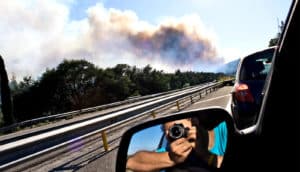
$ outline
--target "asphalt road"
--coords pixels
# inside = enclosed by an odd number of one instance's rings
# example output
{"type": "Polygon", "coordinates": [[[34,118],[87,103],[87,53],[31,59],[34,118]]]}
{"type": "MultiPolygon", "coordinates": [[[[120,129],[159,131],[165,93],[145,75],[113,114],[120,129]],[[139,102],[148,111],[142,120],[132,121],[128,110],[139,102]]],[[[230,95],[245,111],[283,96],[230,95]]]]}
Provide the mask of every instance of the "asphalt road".
{"type": "Polygon", "coordinates": [[[232,91],[232,87],[230,86],[226,86],[216,91],[211,93],[202,99],[194,103],[194,104],[184,110],[198,109],[196,108],[203,108],[211,106],[220,106],[220,107],[224,108],[231,113],[229,108],[230,108],[229,102],[231,101],[230,94],[231,89],[232,91]]]}
{"type": "MultiPolygon", "coordinates": [[[[90,160],[85,162],[86,164],[78,169],[75,169],[81,172],[115,172],[116,159],[118,148],[119,147],[117,147],[113,149],[108,153],[103,156],[99,155],[90,160]]],[[[188,110],[200,108],[203,108],[211,106],[219,106],[224,108],[229,111],[230,92],[232,88],[233,87],[226,86],[219,89],[218,90],[207,95],[183,110],[183,111],[188,110]]],[[[71,168],[68,170],[72,171],[75,170],[71,168]]],[[[64,169],[65,172],[69,169],[64,169]]],[[[124,127],[128,129],[128,126],[124,127]]],[[[121,130],[124,132],[125,129],[121,130]]],[[[173,108],[173,110],[175,109],[177,108],[173,108]]]]}

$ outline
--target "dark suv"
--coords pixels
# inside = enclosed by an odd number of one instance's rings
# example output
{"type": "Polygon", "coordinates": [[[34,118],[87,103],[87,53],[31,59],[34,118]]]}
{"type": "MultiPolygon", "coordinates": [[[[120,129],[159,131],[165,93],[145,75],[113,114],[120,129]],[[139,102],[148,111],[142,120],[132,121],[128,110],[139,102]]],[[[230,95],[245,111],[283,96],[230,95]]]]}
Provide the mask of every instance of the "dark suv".
{"type": "Polygon", "coordinates": [[[252,125],[255,121],[261,105],[262,97],[262,92],[264,85],[265,80],[268,73],[270,69],[271,65],[272,58],[276,47],[272,47],[267,49],[251,54],[241,59],[236,74],[236,79],[234,87],[232,92],[232,101],[231,106],[233,117],[235,121],[238,128],[241,129],[252,125]]]}

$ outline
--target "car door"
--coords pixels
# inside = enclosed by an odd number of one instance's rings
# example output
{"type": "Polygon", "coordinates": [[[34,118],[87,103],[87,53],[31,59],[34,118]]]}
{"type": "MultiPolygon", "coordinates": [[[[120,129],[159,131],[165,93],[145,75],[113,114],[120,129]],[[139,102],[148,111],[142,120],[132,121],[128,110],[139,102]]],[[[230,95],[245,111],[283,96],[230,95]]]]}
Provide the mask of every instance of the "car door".
{"type": "Polygon", "coordinates": [[[275,169],[287,171],[300,171],[300,162],[298,157],[292,158],[293,155],[299,155],[300,151],[300,144],[299,140],[300,132],[300,105],[299,96],[300,98],[299,84],[300,80],[299,59],[300,55],[299,50],[300,41],[299,34],[300,8],[298,0],[294,1],[290,11],[290,15],[286,22],[285,28],[280,40],[270,75],[270,78],[266,87],[265,98],[262,104],[261,115],[259,122],[259,128],[257,132],[261,137],[261,142],[262,144],[260,150],[264,152],[259,159],[265,167],[275,166],[275,169]]]}
{"type": "Polygon", "coordinates": [[[299,159],[300,147],[299,139],[300,135],[300,103],[299,79],[300,81],[299,59],[300,55],[299,50],[300,41],[299,34],[300,29],[299,26],[300,17],[299,10],[299,1],[294,1],[291,7],[286,23],[283,34],[281,36],[272,64],[271,69],[267,78],[265,87],[264,96],[257,124],[252,128],[256,131],[250,134],[234,138],[235,149],[228,162],[225,171],[234,169],[240,171],[253,171],[265,169],[269,170],[274,169],[281,171],[300,171],[300,163],[299,159]]]}

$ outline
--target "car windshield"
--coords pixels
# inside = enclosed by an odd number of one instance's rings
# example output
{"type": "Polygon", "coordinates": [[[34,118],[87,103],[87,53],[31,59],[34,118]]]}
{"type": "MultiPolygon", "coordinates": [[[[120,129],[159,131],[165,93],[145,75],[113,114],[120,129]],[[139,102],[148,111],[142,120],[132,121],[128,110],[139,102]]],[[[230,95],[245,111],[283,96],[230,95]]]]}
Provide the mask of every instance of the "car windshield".
{"type": "MultiPolygon", "coordinates": [[[[118,144],[125,130],[140,123],[180,111],[219,106],[231,112],[231,95],[238,67],[242,58],[254,54],[251,58],[245,58],[241,76],[243,80],[260,81],[265,79],[270,69],[272,55],[281,35],[292,0],[25,0],[0,0],[0,146],[0,171],[76,171],[83,168],[114,172],[106,167],[114,166],[115,158],[105,159],[106,155],[118,149],[118,144]],[[272,48],[258,55],[256,52],[272,48]]],[[[255,97],[248,94],[245,84],[240,84],[239,99],[252,102],[255,97]]],[[[248,88],[253,88],[249,83],[248,88]]]]}
{"type": "Polygon", "coordinates": [[[255,80],[265,80],[266,77],[270,69],[272,60],[274,53],[274,49],[271,49],[269,50],[257,53],[253,55],[246,57],[243,62],[241,67],[241,71],[240,78],[242,81],[255,80]]]}

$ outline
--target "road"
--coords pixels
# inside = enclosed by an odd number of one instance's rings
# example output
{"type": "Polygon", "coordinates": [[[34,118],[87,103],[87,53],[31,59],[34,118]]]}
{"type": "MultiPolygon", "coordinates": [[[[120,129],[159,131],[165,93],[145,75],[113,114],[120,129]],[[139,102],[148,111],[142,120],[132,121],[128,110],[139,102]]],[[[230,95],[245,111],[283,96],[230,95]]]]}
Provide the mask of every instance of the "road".
{"type": "MultiPolygon", "coordinates": [[[[110,130],[106,131],[110,148],[110,152],[105,152],[102,142],[101,135],[99,132],[84,139],[80,139],[72,144],[43,155],[16,166],[8,171],[84,171],[104,171],[106,172],[115,171],[115,161],[120,139],[122,135],[127,129],[144,121],[152,120],[154,116],[148,115],[147,116],[143,116],[110,130]]],[[[228,107],[229,92],[231,91],[231,87],[223,87],[215,91],[204,95],[199,99],[199,95],[193,98],[193,102],[192,104],[189,98],[185,101],[180,101],[180,108],[182,111],[212,106],[220,106],[225,108],[228,107]]],[[[170,107],[156,112],[156,118],[167,115],[178,111],[177,106],[173,103],[170,107]]]]}
{"type": "Polygon", "coordinates": [[[210,106],[219,106],[224,108],[228,111],[230,110],[229,107],[230,96],[230,92],[232,89],[232,87],[230,86],[225,86],[218,90],[218,91],[210,93],[210,94],[199,101],[194,103],[194,104],[184,110],[188,110],[200,108],[204,108],[210,106]]]}
{"type": "MultiPolygon", "coordinates": [[[[97,159],[107,153],[103,149],[101,136],[101,132],[94,130],[96,132],[90,132],[88,137],[78,137],[72,142],[67,141],[73,144],[65,144],[65,142],[60,142],[62,146],[52,146],[50,151],[47,149],[40,149],[33,154],[28,154],[26,161],[21,159],[13,159],[15,155],[9,154],[5,158],[2,156],[4,160],[11,158],[11,163],[5,166],[1,166],[1,169],[5,168],[6,171],[72,171],[77,170],[87,165],[93,160],[97,159]]],[[[143,121],[151,119],[156,116],[157,117],[179,111],[178,110],[175,102],[174,102],[163,108],[155,110],[155,115],[152,113],[142,115],[136,119],[128,121],[127,125],[119,126],[105,130],[108,136],[107,138],[112,151],[118,146],[118,142],[125,130],[132,126],[140,123],[143,121]]],[[[12,134],[7,136],[1,137],[0,141],[1,149],[5,146],[14,146],[11,144],[5,144],[10,140],[14,139],[15,141],[23,144],[24,145],[28,139],[18,139],[24,134],[29,134],[38,129],[34,128],[32,129],[26,130],[12,134]]],[[[179,100],[180,110],[191,104],[190,97],[179,100]]],[[[176,100],[176,96],[180,96],[187,93],[175,93],[176,95],[169,96],[175,100],[176,100]]],[[[98,123],[94,128],[87,126],[86,128],[96,129],[101,127],[102,123],[98,123]]],[[[46,126],[38,127],[40,129],[47,130],[51,129],[51,126],[46,126]]],[[[43,141],[43,144],[49,144],[57,140],[49,140],[43,141]]],[[[199,92],[193,96],[194,102],[199,98],[199,92]]],[[[18,154],[27,153],[27,149],[21,149],[18,154]]],[[[44,133],[31,138],[41,137],[48,134],[44,133]]],[[[69,121],[60,121],[54,124],[61,123],[65,124],[69,121]]],[[[146,101],[153,103],[152,104],[157,102],[154,99],[146,101]]],[[[94,113],[86,114],[86,115],[93,118],[94,113]]],[[[85,117],[79,116],[79,120],[86,120],[85,117]]],[[[38,145],[33,145],[32,149],[38,149],[38,145]]],[[[162,97],[156,97],[155,99],[162,101],[162,97]]],[[[52,134],[56,134],[56,129],[55,132],[51,131],[47,132],[52,134]]],[[[101,114],[106,117],[104,112],[101,110],[101,114]]],[[[83,121],[80,125],[86,124],[87,122],[83,121]]],[[[202,92],[202,97],[206,95],[206,94],[202,92]]],[[[71,127],[77,126],[77,124],[73,124],[71,127]]],[[[72,122],[76,121],[76,119],[71,119],[72,122]]],[[[189,92],[196,90],[192,88],[189,92]]],[[[110,123],[112,123],[116,120],[111,120],[110,123]]],[[[66,135],[61,138],[68,138],[66,135]]],[[[135,106],[132,104],[127,106],[135,106]]],[[[210,92],[211,89],[205,92],[210,92]]],[[[119,109],[118,108],[111,108],[113,109],[119,109]]],[[[109,111],[108,109],[103,111],[109,111]]],[[[70,128],[69,126],[64,128],[70,128]]],[[[92,121],[93,119],[88,122],[92,121]]]]}
{"type": "MultiPolygon", "coordinates": [[[[80,172],[114,172],[115,170],[115,163],[118,149],[117,147],[113,149],[108,153],[103,156],[101,154],[97,155],[93,158],[85,162],[85,165],[77,169],[80,172]]],[[[210,106],[220,106],[228,110],[229,110],[228,102],[230,101],[230,97],[229,94],[232,88],[233,87],[225,86],[216,91],[209,94],[185,109],[183,109],[183,111],[188,110],[207,107],[210,106]]],[[[74,170],[74,168],[69,168],[70,172],[74,170]]],[[[64,169],[59,169],[62,170],[69,170],[66,168],[64,169]]],[[[124,133],[125,129],[123,129],[124,133]]]]}

